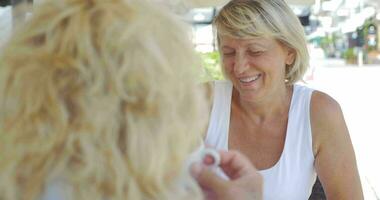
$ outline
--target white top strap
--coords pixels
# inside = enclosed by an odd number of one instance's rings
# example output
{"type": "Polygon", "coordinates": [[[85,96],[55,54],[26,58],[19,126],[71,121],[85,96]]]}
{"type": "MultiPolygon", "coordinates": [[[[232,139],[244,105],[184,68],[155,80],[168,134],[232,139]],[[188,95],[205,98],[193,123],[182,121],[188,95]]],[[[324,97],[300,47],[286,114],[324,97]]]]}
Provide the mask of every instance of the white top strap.
{"type": "Polygon", "coordinates": [[[232,83],[229,81],[224,80],[220,81],[214,81],[214,97],[212,109],[206,138],[205,143],[211,145],[216,148],[221,149],[227,150],[228,146],[228,135],[230,120],[231,103],[232,91],[232,83]]]}

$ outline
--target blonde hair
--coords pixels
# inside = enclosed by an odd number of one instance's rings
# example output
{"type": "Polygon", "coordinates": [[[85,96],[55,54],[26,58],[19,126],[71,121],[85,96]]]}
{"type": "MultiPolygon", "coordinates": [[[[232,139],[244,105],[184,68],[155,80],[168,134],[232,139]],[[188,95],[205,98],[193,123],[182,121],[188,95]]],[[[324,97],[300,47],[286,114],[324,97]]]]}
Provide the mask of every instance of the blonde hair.
{"type": "Polygon", "coordinates": [[[40,5],[26,25],[16,33],[0,55],[0,199],[39,199],[49,182],[60,179],[72,186],[74,199],[198,199],[202,196],[198,187],[190,177],[181,173],[185,158],[197,146],[206,122],[206,116],[202,112],[205,108],[205,92],[198,87],[197,80],[199,62],[194,52],[184,24],[158,5],[140,0],[133,1],[115,0],[50,0],[40,5]],[[182,180],[180,185],[178,179],[182,180]]]}
{"type": "Polygon", "coordinates": [[[217,34],[218,43],[220,44],[220,36],[224,35],[236,38],[241,38],[246,39],[258,37],[268,37],[273,38],[295,51],[295,59],[292,65],[288,66],[287,65],[285,79],[287,84],[291,85],[300,80],[301,80],[309,65],[309,57],[304,30],[298,18],[292,11],[290,7],[286,4],[284,0],[232,0],[223,7],[215,18],[213,24],[217,34]]]}

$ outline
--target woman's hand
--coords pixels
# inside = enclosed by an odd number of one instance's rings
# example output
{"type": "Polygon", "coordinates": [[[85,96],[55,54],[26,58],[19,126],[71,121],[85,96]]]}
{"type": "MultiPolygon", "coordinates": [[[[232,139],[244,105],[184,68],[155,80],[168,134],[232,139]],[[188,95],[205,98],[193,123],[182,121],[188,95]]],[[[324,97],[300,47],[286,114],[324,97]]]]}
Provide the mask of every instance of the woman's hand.
{"type": "Polygon", "coordinates": [[[201,163],[193,164],[191,168],[191,172],[194,178],[196,179],[203,190],[207,200],[262,200],[262,195],[263,181],[262,177],[247,158],[237,151],[220,151],[221,160],[220,167],[229,178],[229,180],[218,176],[212,168],[208,167],[207,158],[201,163]]]}

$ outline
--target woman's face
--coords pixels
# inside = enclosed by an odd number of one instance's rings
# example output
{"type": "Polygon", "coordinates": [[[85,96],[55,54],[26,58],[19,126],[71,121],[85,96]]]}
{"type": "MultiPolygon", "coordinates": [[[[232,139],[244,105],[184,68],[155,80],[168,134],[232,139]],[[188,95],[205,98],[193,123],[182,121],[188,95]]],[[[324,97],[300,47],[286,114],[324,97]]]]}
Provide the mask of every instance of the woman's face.
{"type": "Polygon", "coordinates": [[[239,92],[240,98],[250,101],[264,98],[271,94],[274,94],[278,89],[285,88],[285,74],[286,64],[291,65],[294,59],[294,52],[274,39],[265,38],[243,39],[238,39],[227,36],[220,36],[220,50],[224,72],[228,79],[232,81],[235,89],[239,92]]]}

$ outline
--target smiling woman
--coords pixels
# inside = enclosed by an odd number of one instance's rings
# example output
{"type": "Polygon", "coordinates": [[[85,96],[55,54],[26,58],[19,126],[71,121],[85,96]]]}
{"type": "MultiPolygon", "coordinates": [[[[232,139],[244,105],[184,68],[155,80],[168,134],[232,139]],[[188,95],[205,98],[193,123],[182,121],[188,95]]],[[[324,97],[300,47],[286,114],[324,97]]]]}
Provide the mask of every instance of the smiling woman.
{"type": "Polygon", "coordinates": [[[332,98],[326,94],[296,83],[301,80],[309,65],[309,58],[304,31],[297,17],[283,0],[232,0],[220,10],[214,21],[221,60],[223,72],[227,80],[211,82],[213,90],[213,104],[206,139],[206,143],[217,148],[228,150],[232,149],[242,151],[260,171],[264,178],[264,200],[305,200],[309,198],[317,175],[320,179],[328,199],[363,199],[362,191],[353,149],[347,128],[339,104],[332,98]]]}

